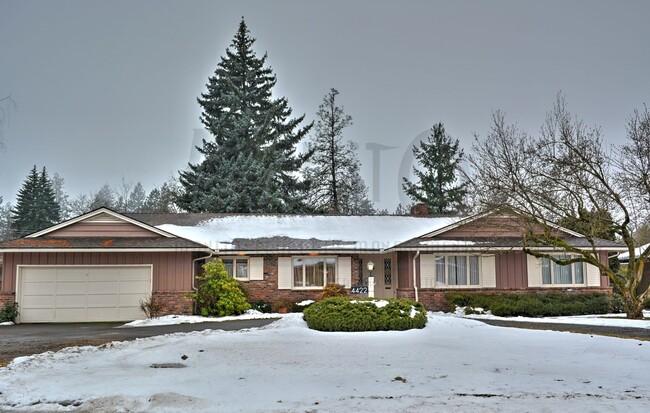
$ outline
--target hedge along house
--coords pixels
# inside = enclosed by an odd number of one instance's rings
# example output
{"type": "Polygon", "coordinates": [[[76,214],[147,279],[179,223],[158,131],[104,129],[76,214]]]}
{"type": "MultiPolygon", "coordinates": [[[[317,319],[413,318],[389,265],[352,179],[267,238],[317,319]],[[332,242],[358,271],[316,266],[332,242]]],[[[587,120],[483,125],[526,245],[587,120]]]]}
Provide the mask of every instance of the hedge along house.
{"type": "MultiPolygon", "coordinates": [[[[563,267],[525,255],[520,237],[509,218],[486,213],[466,218],[450,217],[261,215],[203,214],[136,214],[122,215],[106,209],[100,209],[18,240],[0,243],[0,252],[4,252],[4,270],[0,299],[20,302],[22,322],[85,321],[134,319],[143,317],[135,304],[150,295],[159,300],[165,314],[192,312],[192,303],[185,297],[193,287],[193,276],[207,258],[220,257],[232,276],[243,282],[251,301],[292,302],[320,298],[324,284],[336,282],[365,295],[364,289],[371,274],[375,280],[375,297],[418,298],[429,310],[446,309],[445,293],[458,290],[479,292],[570,291],[579,292],[610,291],[608,280],[594,267],[582,264],[563,267]],[[372,272],[367,268],[369,260],[375,264],[372,272]]],[[[573,245],[590,249],[605,263],[609,252],[625,250],[615,243],[599,240],[594,248],[580,234],[558,227],[558,231],[573,245]]]]}

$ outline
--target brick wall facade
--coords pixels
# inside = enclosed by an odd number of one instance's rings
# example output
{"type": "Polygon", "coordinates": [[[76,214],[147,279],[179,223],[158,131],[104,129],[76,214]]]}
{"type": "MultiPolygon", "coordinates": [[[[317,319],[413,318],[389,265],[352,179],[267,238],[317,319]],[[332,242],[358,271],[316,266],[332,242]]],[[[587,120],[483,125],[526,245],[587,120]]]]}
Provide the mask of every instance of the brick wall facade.
{"type": "MultiPolygon", "coordinates": [[[[249,302],[264,301],[276,306],[283,302],[290,306],[295,303],[305,300],[320,300],[322,297],[322,290],[290,290],[278,290],[278,256],[264,256],[264,280],[260,281],[247,281],[242,283],[248,294],[248,298],[249,302]]],[[[351,277],[352,285],[358,283],[359,279],[359,272],[358,257],[353,256],[351,277]]]]}
{"type": "Polygon", "coordinates": [[[15,295],[14,293],[6,292],[0,292],[0,308],[3,308],[6,304],[15,302],[15,295]]]}
{"type": "Polygon", "coordinates": [[[178,292],[154,291],[152,296],[156,304],[160,306],[158,316],[171,315],[189,315],[193,314],[194,306],[193,301],[187,297],[188,292],[178,292]]]}
{"type": "MultiPolygon", "coordinates": [[[[536,293],[540,294],[551,293],[585,294],[594,293],[605,293],[610,294],[613,290],[607,287],[603,288],[595,287],[593,288],[583,288],[579,289],[573,288],[544,288],[509,290],[487,289],[418,289],[418,295],[419,301],[423,304],[428,311],[450,311],[450,307],[448,302],[445,297],[445,294],[452,292],[472,293],[483,294],[525,294],[536,293]]],[[[415,295],[413,288],[409,289],[397,289],[397,298],[401,298],[415,300],[415,295]]]]}

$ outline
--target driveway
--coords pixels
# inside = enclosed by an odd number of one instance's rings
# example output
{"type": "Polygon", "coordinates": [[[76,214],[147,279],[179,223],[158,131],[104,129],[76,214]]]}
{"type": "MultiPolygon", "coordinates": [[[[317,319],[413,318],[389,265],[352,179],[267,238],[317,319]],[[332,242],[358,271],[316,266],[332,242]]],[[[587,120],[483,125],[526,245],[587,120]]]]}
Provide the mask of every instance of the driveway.
{"type": "Polygon", "coordinates": [[[231,321],[144,327],[120,327],[125,323],[72,323],[50,324],[22,324],[0,327],[0,367],[4,366],[16,357],[41,353],[47,351],[57,351],[65,347],[89,345],[99,345],[115,341],[125,341],[154,336],[180,332],[202,331],[208,329],[231,331],[266,326],[277,319],[261,319],[259,320],[241,320],[231,321]]]}
{"type": "Polygon", "coordinates": [[[550,322],[546,323],[530,322],[510,320],[476,319],[487,324],[502,327],[520,328],[542,330],[550,330],[595,335],[613,336],[614,337],[650,341],[650,329],[644,328],[602,326],[571,324],[554,323],[550,322]]]}

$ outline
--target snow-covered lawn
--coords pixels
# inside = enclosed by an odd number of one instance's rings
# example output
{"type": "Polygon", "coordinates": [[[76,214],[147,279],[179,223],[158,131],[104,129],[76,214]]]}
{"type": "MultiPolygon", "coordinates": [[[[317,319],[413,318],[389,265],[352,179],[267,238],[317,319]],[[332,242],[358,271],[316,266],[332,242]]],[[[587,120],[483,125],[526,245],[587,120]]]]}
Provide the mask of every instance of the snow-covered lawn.
{"type": "Polygon", "coordinates": [[[536,323],[574,324],[598,326],[643,328],[650,329],[650,311],[644,310],[644,314],[645,320],[634,320],[626,319],[624,314],[613,314],[595,315],[573,316],[551,317],[531,318],[533,317],[500,317],[489,314],[480,314],[464,315],[464,307],[456,308],[456,315],[476,319],[488,319],[529,322],[536,323]]]}
{"type": "Polygon", "coordinates": [[[0,411],[12,409],[39,410],[74,410],[73,404],[86,411],[274,411],[278,412],[403,411],[420,412],[443,411],[615,411],[625,412],[647,411],[650,401],[648,370],[650,363],[650,342],[578,334],[493,327],[472,319],[442,314],[430,314],[426,329],[401,332],[326,333],[309,330],[299,314],[291,314],[265,328],[237,332],[209,331],[170,335],[96,347],[69,348],[61,351],[18,359],[0,371],[0,411]],[[181,368],[152,368],[167,363],[181,368]]]}
{"type": "Polygon", "coordinates": [[[190,324],[210,322],[219,322],[250,319],[260,319],[279,318],[283,316],[283,314],[272,313],[274,314],[262,313],[255,310],[248,310],[246,313],[238,316],[230,316],[214,318],[210,317],[179,315],[173,315],[151,318],[152,319],[136,320],[124,325],[124,327],[142,327],[181,324],[190,324]]]}

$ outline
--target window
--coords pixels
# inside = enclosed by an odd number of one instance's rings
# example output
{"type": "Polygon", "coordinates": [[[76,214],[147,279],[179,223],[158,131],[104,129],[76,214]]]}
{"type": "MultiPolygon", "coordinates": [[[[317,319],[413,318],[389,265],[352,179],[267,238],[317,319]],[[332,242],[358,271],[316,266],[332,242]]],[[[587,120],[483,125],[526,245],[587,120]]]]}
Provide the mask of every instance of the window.
{"type": "Polygon", "coordinates": [[[385,260],[384,258],[384,285],[386,289],[388,289],[392,288],[392,263],[390,258],[386,258],[385,260]]]}
{"type": "Polygon", "coordinates": [[[335,283],[336,277],[336,258],[330,257],[299,257],[293,259],[293,287],[300,288],[321,288],[330,283],[335,283]]]}
{"type": "Polygon", "coordinates": [[[479,256],[450,255],[448,256],[435,256],[436,280],[436,284],[443,286],[476,286],[480,285],[479,267],[479,256]]]}
{"type": "MultiPolygon", "coordinates": [[[[584,284],[584,263],[580,262],[569,265],[560,265],[552,261],[548,258],[541,258],[542,283],[546,285],[567,285],[584,284]]],[[[563,255],[556,255],[555,258],[564,260],[572,258],[571,256],[563,255]]]]}
{"type": "Polygon", "coordinates": [[[227,270],[229,275],[237,279],[249,279],[249,263],[248,258],[242,258],[238,257],[236,258],[222,258],[223,263],[227,270]]]}

